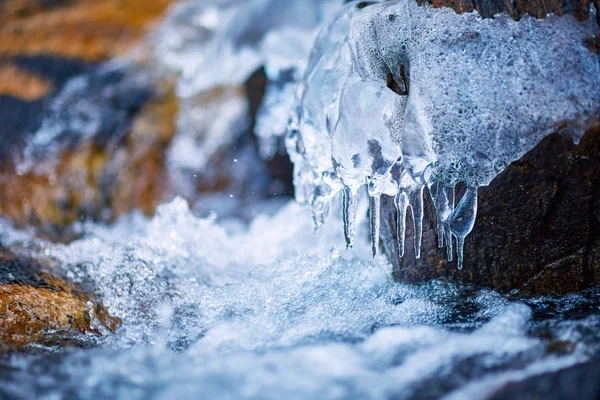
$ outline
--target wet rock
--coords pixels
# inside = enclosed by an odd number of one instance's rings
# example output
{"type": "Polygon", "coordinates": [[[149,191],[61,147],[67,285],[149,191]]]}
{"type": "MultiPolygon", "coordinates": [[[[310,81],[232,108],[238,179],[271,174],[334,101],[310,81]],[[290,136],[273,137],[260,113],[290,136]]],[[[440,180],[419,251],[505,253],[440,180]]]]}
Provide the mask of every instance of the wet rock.
{"type": "Polygon", "coordinates": [[[132,62],[108,68],[104,61],[118,56],[140,44],[140,40],[163,14],[171,0],[162,0],[150,2],[135,0],[84,1],[80,0],[8,0],[0,3],[0,119],[3,123],[0,141],[0,214],[19,227],[33,225],[44,235],[54,240],[70,240],[74,235],[73,230],[63,228],[81,219],[110,220],[135,208],[150,214],[170,189],[164,159],[165,150],[173,134],[177,102],[171,85],[158,79],[143,81],[135,78],[144,67],[132,62]]]}
{"type": "Polygon", "coordinates": [[[69,344],[77,344],[76,335],[87,333],[100,334],[104,332],[113,332],[121,325],[121,320],[110,315],[102,303],[84,291],[82,287],[68,282],[65,278],[51,275],[47,272],[48,266],[39,261],[18,255],[0,246],[0,351],[19,349],[30,344],[41,344],[47,346],[69,344]]]}
{"type": "Polygon", "coordinates": [[[566,399],[592,400],[600,398],[600,359],[594,359],[594,360],[580,364],[561,370],[532,377],[519,382],[515,382],[509,383],[489,397],[496,400],[507,399],[553,400],[566,399]]]}
{"type": "MultiPolygon", "coordinates": [[[[446,262],[445,249],[438,249],[435,227],[435,214],[429,196],[425,193],[425,217],[423,223],[423,239],[421,258],[415,259],[413,245],[406,245],[404,258],[397,257],[396,213],[392,198],[386,196],[382,201],[382,236],[386,254],[394,266],[394,277],[399,281],[420,282],[440,278],[522,295],[561,294],[578,291],[600,283],[600,156],[600,127],[596,127],[585,134],[579,145],[575,145],[571,138],[556,134],[550,135],[520,160],[510,165],[486,187],[479,188],[478,211],[474,230],[466,240],[464,269],[458,270],[455,262],[446,262]]],[[[412,223],[408,221],[406,243],[412,243],[412,223]]],[[[461,196],[464,188],[457,189],[457,199],[461,196]]]]}
{"type": "Polygon", "coordinates": [[[169,84],[148,87],[130,78],[136,71],[120,70],[88,73],[82,79],[86,84],[71,94],[68,89],[55,96],[43,110],[43,120],[31,134],[23,133],[17,138],[9,138],[6,148],[10,150],[0,158],[0,214],[19,227],[36,226],[40,233],[54,240],[69,240],[75,232],[64,228],[81,219],[111,220],[125,212],[138,209],[150,214],[169,191],[169,182],[164,161],[166,149],[175,131],[174,122],[178,104],[169,84]]]}
{"type": "Polygon", "coordinates": [[[164,13],[173,0],[156,0],[152,1],[138,0],[6,0],[0,3],[0,57],[21,56],[52,55],[58,58],[92,61],[101,61],[121,54],[133,47],[164,13]]]}
{"type": "Polygon", "coordinates": [[[470,12],[476,10],[484,17],[491,17],[497,14],[505,11],[515,19],[519,19],[527,14],[540,18],[545,18],[548,14],[565,15],[565,14],[572,15],[581,21],[589,17],[590,7],[592,0],[586,0],[582,1],[576,0],[518,0],[514,1],[494,0],[417,0],[418,4],[429,3],[436,7],[452,7],[457,13],[470,12]]]}

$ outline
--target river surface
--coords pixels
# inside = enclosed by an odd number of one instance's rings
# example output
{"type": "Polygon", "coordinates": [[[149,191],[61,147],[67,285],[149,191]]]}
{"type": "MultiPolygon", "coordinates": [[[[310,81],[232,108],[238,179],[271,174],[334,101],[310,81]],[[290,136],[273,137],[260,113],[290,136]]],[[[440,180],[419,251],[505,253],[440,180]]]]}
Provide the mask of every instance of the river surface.
{"type": "Polygon", "coordinates": [[[392,281],[391,266],[382,254],[372,260],[366,223],[360,223],[355,250],[344,250],[339,209],[319,232],[314,234],[309,212],[293,201],[270,200],[256,206],[251,221],[209,215],[206,219],[195,216],[181,197],[160,206],[155,217],[147,218],[135,213],[122,218],[113,225],[83,224],[84,237],[68,245],[46,243],[2,223],[2,242],[58,260],[68,277],[96,290],[112,314],[123,318],[123,325],[116,334],[72,336],[78,347],[32,347],[23,352],[0,354],[0,399],[176,399],[278,399],[337,398],[341,399],[486,398],[507,384],[586,362],[600,354],[600,293],[594,290],[559,298],[509,299],[489,290],[470,290],[439,281],[415,286],[392,281]]]}

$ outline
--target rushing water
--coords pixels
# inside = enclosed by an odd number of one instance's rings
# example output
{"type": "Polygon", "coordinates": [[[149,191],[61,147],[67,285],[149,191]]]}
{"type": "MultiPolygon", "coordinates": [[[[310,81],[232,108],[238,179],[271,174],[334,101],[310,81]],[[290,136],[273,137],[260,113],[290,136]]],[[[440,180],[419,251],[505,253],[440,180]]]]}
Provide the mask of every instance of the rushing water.
{"type": "Polygon", "coordinates": [[[453,398],[483,398],[509,382],[571,366],[595,357],[600,351],[599,293],[592,291],[557,299],[509,300],[490,290],[473,291],[441,282],[418,285],[398,284],[391,279],[391,267],[382,256],[371,259],[367,228],[360,222],[355,250],[343,250],[338,214],[314,235],[310,215],[294,201],[263,203],[251,222],[216,217],[198,218],[191,213],[185,201],[178,198],[161,206],[152,219],[135,214],[123,218],[112,226],[84,225],[85,237],[69,245],[43,243],[3,226],[2,241],[29,245],[29,251],[41,252],[60,261],[70,278],[96,288],[111,312],[123,318],[123,326],[113,335],[76,337],[84,348],[31,348],[26,352],[0,355],[0,398],[121,398],[126,399],[171,398],[426,398],[447,395],[453,398]]]}

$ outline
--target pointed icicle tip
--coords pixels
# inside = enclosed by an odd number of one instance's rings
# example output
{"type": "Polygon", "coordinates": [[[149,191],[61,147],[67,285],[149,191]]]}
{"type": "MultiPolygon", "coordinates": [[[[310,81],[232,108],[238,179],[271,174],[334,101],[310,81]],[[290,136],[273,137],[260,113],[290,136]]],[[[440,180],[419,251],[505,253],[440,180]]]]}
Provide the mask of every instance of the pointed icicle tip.
{"type": "Polygon", "coordinates": [[[373,257],[374,259],[378,252],[379,242],[380,216],[380,195],[374,195],[370,197],[370,223],[371,243],[372,249],[373,257]]]}
{"type": "Polygon", "coordinates": [[[461,199],[453,213],[450,222],[450,227],[454,236],[456,237],[457,245],[457,253],[458,269],[462,269],[463,265],[464,242],[466,237],[472,230],[474,226],[477,212],[477,187],[468,187],[466,192],[461,199]]]}
{"type": "Polygon", "coordinates": [[[398,247],[399,257],[403,257],[404,255],[406,224],[406,218],[408,203],[408,199],[405,193],[401,191],[396,195],[395,200],[395,204],[397,211],[397,220],[396,218],[397,231],[396,229],[398,247]]]}
{"type": "Polygon", "coordinates": [[[343,207],[342,206],[343,215],[344,233],[346,244],[346,249],[349,249],[353,247],[353,243],[355,230],[355,226],[357,201],[357,196],[350,187],[343,185],[342,195],[343,207]]]}
{"type": "Polygon", "coordinates": [[[424,186],[420,185],[410,192],[410,196],[409,201],[412,215],[413,219],[414,229],[414,238],[415,256],[417,259],[420,258],[421,252],[422,236],[423,204],[423,192],[424,186]]]}

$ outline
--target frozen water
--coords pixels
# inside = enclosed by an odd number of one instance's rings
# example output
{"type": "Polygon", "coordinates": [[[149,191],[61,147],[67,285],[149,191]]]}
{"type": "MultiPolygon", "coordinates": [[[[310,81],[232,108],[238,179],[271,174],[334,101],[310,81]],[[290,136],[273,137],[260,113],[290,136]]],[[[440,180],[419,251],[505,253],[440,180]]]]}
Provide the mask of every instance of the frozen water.
{"type": "Polygon", "coordinates": [[[463,240],[473,227],[477,205],[477,186],[486,185],[510,163],[520,158],[549,134],[562,128],[578,141],[586,128],[600,114],[600,64],[598,55],[586,46],[585,40],[598,32],[593,13],[589,21],[578,22],[572,17],[561,18],[552,16],[540,21],[529,17],[514,22],[506,13],[483,21],[477,13],[457,14],[453,10],[419,6],[413,0],[397,0],[375,3],[351,2],[324,28],[316,41],[305,77],[299,88],[295,116],[291,122],[288,149],[296,166],[295,181],[300,201],[319,205],[316,215],[343,185],[344,191],[346,243],[352,244],[352,195],[362,184],[367,184],[372,197],[372,235],[374,254],[377,247],[378,195],[399,195],[397,203],[404,215],[406,208],[417,209],[422,199],[405,195],[409,187],[413,194],[418,186],[428,188],[437,213],[439,246],[446,246],[449,261],[453,258],[453,236],[457,243],[458,268],[462,267],[463,240]],[[454,188],[461,181],[469,188],[464,199],[455,199],[454,188]],[[382,151],[367,157],[369,143],[379,143],[382,151]],[[330,191],[322,189],[324,175],[330,184],[330,191]],[[397,172],[391,172],[395,161],[397,172]]]}
{"type": "Polygon", "coordinates": [[[173,7],[167,19],[156,35],[155,44],[157,59],[179,74],[178,94],[185,98],[218,86],[239,86],[258,68],[265,66],[269,77],[275,80],[282,71],[293,69],[303,72],[316,33],[322,22],[340,6],[342,0],[295,0],[291,1],[271,0],[243,0],[239,1],[223,0],[197,1],[183,1],[173,7]]]}
{"type": "Polygon", "coordinates": [[[315,235],[311,231],[312,220],[297,203],[290,202],[271,216],[261,214],[248,225],[231,220],[195,218],[184,200],[178,198],[161,206],[152,220],[135,214],[121,218],[114,226],[86,225],[87,236],[69,245],[43,243],[3,227],[2,242],[8,234],[14,242],[29,243],[62,263],[68,276],[95,288],[111,312],[123,318],[123,325],[115,335],[83,337],[96,348],[65,351],[55,354],[16,354],[1,357],[0,397],[53,399],[60,398],[361,398],[377,399],[475,395],[480,398],[506,383],[583,362],[599,352],[597,336],[600,320],[597,315],[581,315],[581,308],[598,309],[597,293],[577,295],[560,300],[536,299],[527,303],[511,302],[491,291],[469,292],[437,281],[421,286],[394,283],[383,256],[372,261],[365,231],[359,229],[354,252],[340,250],[339,210],[333,210],[332,219],[315,235]],[[573,349],[561,356],[547,352],[547,346],[556,340],[574,343],[573,349]],[[580,321],[561,321],[573,309],[579,310],[580,321]],[[547,309],[555,310],[540,321],[538,315],[547,309]]]}

